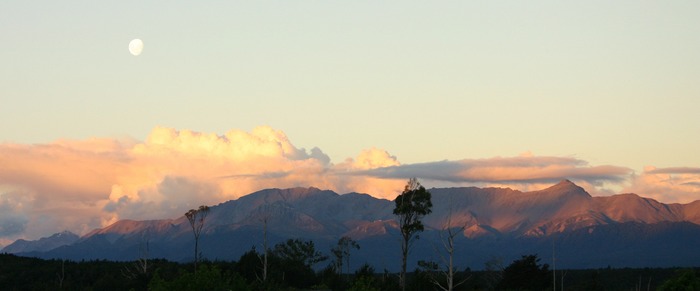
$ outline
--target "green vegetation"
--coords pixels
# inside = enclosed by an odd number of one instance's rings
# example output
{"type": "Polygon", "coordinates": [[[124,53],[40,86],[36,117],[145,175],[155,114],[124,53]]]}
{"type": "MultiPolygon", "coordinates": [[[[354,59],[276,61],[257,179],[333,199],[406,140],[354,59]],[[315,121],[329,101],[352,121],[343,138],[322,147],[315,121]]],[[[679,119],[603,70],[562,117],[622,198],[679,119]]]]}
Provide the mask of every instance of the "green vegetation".
{"type": "Polygon", "coordinates": [[[500,290],[544,290],[551,286],[551,279],[548,264],[540,265],[539,263],[540,259],[535,255],[527,255],[515,261],[503,270],[503,276],[498,288],[500,290]]]}
{"type": "Polygon", "coordinates": [[[392,213],[397,216],[400,231],[402,236],[401,247],[402,260],[401,265],[401,271],[399,275],[399,283],[402,290],[406,290],[406,278],[407,258],[410,251],[411,242],[418,237],[417,233],[424,231],[424,226],[421,219],[432,212],[431,193],[420,184],[416,178],[410,178],[402,193],[395,198],[395,207],[392,213]]]}
{"type": "MultiPolygon", "coordinates": [[[[266,283],[259,279],[262,268],[257,251],[251,249],[236,262],[208,261],[201,262],[195,277],[192,264],[182,264],[161,260],[149,260],[150,273],[133,276],[124,271],[139,262],[85,261],[78,262],[21,257],[9,254],[0,254],[0,285],[2,290],[292,290],[400,290],[397,274],[386,272],[376,273],[373,267],[365,264],[351,276],[345,277],[338,274],[332,264],[317,273],[303,264],[292,264],[271,252],[270,259],[270,276],[266,283]]],[[[628,268],[618,269],[605,268],[586,270],[557,270],[557,291],[563,274],[566,290],[700,290],[700,269],[632,269],[628,268]]],[[[456,274],[459,278],[469,278],[457,290],[552,290],[552,286],[527,285],[533,282],[529,276],[520,276],[533,271],[532,276],[544,276],[545,266],[537,263],[537,257],[530,255],[518,260],[501,270],[481,271],[462,270],[456,274]],[[499,287],[490,287],[494,272],[501,272],[503,280],[497,283],[499,287]]],[[[407,290],[440,290],[433,282],[430,269],[423,269],[407,274],[407,290]]],[[[552,274],[549,270],[546,275],[550,285],[552,274]]]]}
{"type": "Polygon", "coordinates": [[[682,270],[678,270],[674,276],[670,279],[665,282],[659,289],[663,291],[687,291],[700,290],[700,275],[697,270],[687,269],[682,270]]]}

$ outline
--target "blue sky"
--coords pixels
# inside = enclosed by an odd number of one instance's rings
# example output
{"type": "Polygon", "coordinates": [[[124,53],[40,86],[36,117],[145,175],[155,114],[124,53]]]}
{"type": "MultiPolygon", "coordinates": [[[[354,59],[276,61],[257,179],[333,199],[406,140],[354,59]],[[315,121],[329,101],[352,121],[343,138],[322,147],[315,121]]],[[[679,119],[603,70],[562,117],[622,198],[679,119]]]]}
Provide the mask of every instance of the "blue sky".
{"type": "MultiPolygon", "coordinates": [[[[461,162],[471,165],[503,158],[534,157],[533,164],[555,156],[576,167],[611,167],[615,191],[649,191],[651,196],[669,201],[699,200],[698,181],[700,126],[700,1],[453,1],[445,2],[405,1],[224,1],[208,2],[160,1],[6,1],[0,2],[0,81],[0,157],[7,163],[3,172],[12,173],[11,164],[24,162],[10,157],[10,145],[37,152],[37,145],[50,145],[60,141],[85,141],[79,148],[94,145],[88,140],[100,138],[143,143],[160,127],[223,135],[232,130],[251,132],[260,125],[282,132],[296,150],[317,148],[337,166],[368,152],[419,170],[461,162]],[[126,47],[133,38],[141,38],[146,45],[141,56],[131,56],[126,47]],[[636,179],[653,173],[664,173],[640,187],[636,179]],[[684,189],[646,187],[658,183],[683,185],[684,189]],[[683,199],[672,199],[675,190],[682,192],[683,199]]],[[[32,181],[0,177],[0,189],[32,188],[32,181]]],[[[559,176],[545,174],[547,182],[559,176]]],[[[580,178],[594,186],[597,181],[580,178]]]]}
{"type": "Polygon", "coordinates": [[[337,160],[352,156],[362,147],[382,147],[410,162],[517,154],[526,151],[542,154],[572,155],[599,163],[623,164],[638,169],[645,165],[671,166],[699,164],[698,157],[691,152],[700,147],[698,106],[700,67],[700,20],[696,1],[632,1],[569,3],[554,1],[522,3],[511,1],[425,3],[418,1],[387,2],[363,1],[219,2],[198,4],[167,1],[115,1],[108,4],[90,1],[59,3],[48,1],[3,1],[1,6],[3,78],[0,140],[12,142],[49,142],[59,138],[131,136],[142,140],[155,125],[222,133],[232,128],[248,129],[267,124],[284,131],[303,147],[319,146],[337,160]],[[127,45],[132,38],[142,38],[146,44],[144,53],[136,58],[128,54],[127,45]]]}

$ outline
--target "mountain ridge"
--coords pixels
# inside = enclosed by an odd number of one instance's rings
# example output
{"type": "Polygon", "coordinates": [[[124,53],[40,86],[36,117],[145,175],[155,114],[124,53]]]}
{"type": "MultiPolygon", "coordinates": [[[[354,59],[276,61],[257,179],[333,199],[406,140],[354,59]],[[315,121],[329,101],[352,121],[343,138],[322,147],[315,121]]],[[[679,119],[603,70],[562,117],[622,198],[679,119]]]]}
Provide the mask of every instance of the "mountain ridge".
{"type": "MultiPolygon", "coordinates": [[[[582,262],[607,259],[602,255],[616,249],[624,252],[624,245],[634,241],[640,250],[648,250],[647,242],[663,246],[663,236],[676,235],[689,242],[700,241],[700,201],[684,204],[665,204],[633,194],[593,197],[582,188],[567,179],[539,191],[523,192],[507,188],[480,188],[474,187],[432,188],[433,212],[424,218],[426,230],[417,243],[416,253],[424,255],[434,253],[433,243],[439,240],[439,232],[446,227],[465,227],[457,241],[465,248],[479,248],[476,258],[487,259],[482,255],[488,253],[512,256],[523,255],[516,252],[540,252],[548,242],[575,235],[584,249],[574,251],[582,255],[571,255],[572,267],[583,267],[575,262],[576,257],[582,262]],[[650,233],[642,242],[635,242],[634,233],[650,233]],[[606,239],[619,245],[606,246],[597,244],[594,240],[606,239]],[[625,234],[624,241],[614,234],[625,234]],[[666,226],[669,230],[664,232],[660,226],[666,226]]],[[[235,259],[253,246],[261,247],[263,220],[268,222],[268,239],[271,244],[290,238],[311,239],[324,246],[331,246],[342,236],[349,236],[358,241],[366,251],[360,258],[368,262],[383,262],[399,254],[394,247],[386,242],[398,236],[398,226],[392,213],[395,202],[360,193],[339,194],[329,190],[299,187],[286,189],[266,189],[212,206],[203,231],[202,244],[210,246],[207,252],[211,259],[235,259]]],[[[122,220],[104,228],[94,230],[72,243],[49,250],[12,251],[19,254],[49,258],[133,260],[139,253],[137,247],[147,241],[153,248],[152,256],[182,261],[191,260],[192,233],[189,223],[183,216],[175,219],[151,220],[144,221],[122,220]]],[[[681,258],[666,262],[645,261],[653,266],[660,263],[682,265],[700,257],[669,242],[675,249],[665,250],[670,254],[682,254],[681,258]]],[[[478,263],[462,258],[461,263],[478,268],[478,263]]],[[[591,266],[607,266],[610,262],[593,262],[591,266]]],[[[619,261],[645,263],[628,258],[619,261]]]]}
{"type": "Polygon", "coordinates": [[[8,245],[3,248],[1,252],[12,253],[30,252],[39,251],[49,251],[64,245],[72,244],[80,239],[78,235],[68,231],[64,231],[62,232],[56,233],[48,237],[44,237],[37,240],[29,240],[19,239],[8,245]]]}

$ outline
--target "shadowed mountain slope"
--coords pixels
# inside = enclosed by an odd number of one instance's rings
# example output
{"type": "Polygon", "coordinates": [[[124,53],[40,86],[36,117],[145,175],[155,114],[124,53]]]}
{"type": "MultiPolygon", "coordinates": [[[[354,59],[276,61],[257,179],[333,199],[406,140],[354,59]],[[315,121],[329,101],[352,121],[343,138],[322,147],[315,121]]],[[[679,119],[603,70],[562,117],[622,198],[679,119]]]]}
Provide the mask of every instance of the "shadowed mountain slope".
{"type": "MultiPolygon", "coordinates": [[[[447,227],[465,227],[457,240],[459,249],[468,254],[455,258],[459,264],[479,269],[490,256],[513,258],[530,253],[551,254],[552,248],[561,249],[562,265],[573,267],[601,267],[622,263],[631,266],[677,266],[697,264],[700,259],[693,248],[700,239],[700,201],[687,204],[665,204],[633,194],[624,194],[605,197],[592,197],[582,188],[567,180],[540,191],[525,192],[504,188],[432,188],[433,212],[424,219],[426,230],[417,242],[410,260],[436,260],[435,246],[439,245],[439,232],[447,227]]],[[[398,260],[398,229],[392,212],[395,203],[365,194],[353,193],[340,195],[332,191],[309,188],[267,189],[210,207],[201,241],[204,257],[211,259],[236,259],[252,247],[261,248],[263,223],[267,220],[269,245],[291,238],[313,239],[319,249],[327,252],[341,236],[347,235],[358,241],[362,247],[353,260],[358,265],[367,261],[377,268],[396,269],[398,260]]],[[[189,223],[184,216],[174,219],[142,221],[123,220],[101,229],[94,230],[77,240],[52,249],[6,248],[2,251],[48,258],[130,260],[142,255],[143,244],[149,244],[149,257],[161,257],[185,262],[192,259],[193,236],[189,223]]]]}
{"type": "Polygon", "coordinates": [[[34,252],[46,252],[61,246],[72,244],[79,240],[80,236],[68,231],[57,233],[50,236],[33,241],[29,241],[22,239],[17,240],[11,244],[6,246],[2,250],[3,253],[11,253],[34,252]]]}

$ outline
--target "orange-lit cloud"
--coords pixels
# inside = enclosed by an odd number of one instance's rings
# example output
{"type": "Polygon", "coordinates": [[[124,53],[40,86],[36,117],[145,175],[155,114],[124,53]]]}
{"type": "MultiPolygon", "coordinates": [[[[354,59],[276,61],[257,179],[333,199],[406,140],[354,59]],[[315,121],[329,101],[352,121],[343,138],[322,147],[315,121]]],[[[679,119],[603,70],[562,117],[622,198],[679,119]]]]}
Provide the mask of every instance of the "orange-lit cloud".
{"type": "MultiPolygon", "coordinates": [[[[64,230],[82,234],[96,227],[102,227],[121,219],[149,219],[178,217],[188,210],[204,204],[212,205],[266,188],[313,187],[333,190],[339,193],[357,192],[370,194],[380,198],[393,199],[403,188],[407,178],[418,177],[426,187],[455,186],[504,186],[524,190],[537,190],[563,179],[570,179],[594,194],[605,193],[604,185],[626,183],[632,170],[614,166],[589,166],[585,161],[573,158],[537,156],[530,154],[513,157],[403,164],[386,150],[374,148],[361,150],[356,157],[334,164],[320,148],[307,149],[295,147],[283,132],[269,127],[258,127],[249,132],[232,130],[222,135],[158,127],[144,141],[101,139],[74,141],[63,140],[41,145],[0,144],[0,243],[19,237],[34,239],[64,230]]],[[[691,194],[698,186],[691,169],[688,174],[646,172],[642,177],[661,175],[683,178],[683,184],[675,188],[691,194]]],[[[670,196],[658,196],[661,201],[676,201],[670,196]]],[[[636,186],[654,184],[650,182],[637,182],[636,186]]]]}
{"type": "Polygon", "coordinates": [[[647,166],[642,173],[634,178],[630,186],[624,189],[625,192],[636,193],[643,193],[643,196],[653,198],[659,201],[667,203],[688,203],[700,199],[700,168],[683,167],[665,168],[656,168],[652,166],[647,166]]]}
{"type": "Polygon", "coordinates": [[[105,226],[123,218],[146,219],[177,217],[189,209],[205,204],[210,205],[233,199],[264,188],[315,187],[334,190],[342,193],[354,191],[372,193],[382,197],[392,198],[401,187],[402,181],[336,174],[399,164],[388,152],[374,148],[362,151],[357,157],[335,165],[330,163],[330,158],[318,148],[307,150],[295,147],[283,132],[267,127],[258,127],[249,132],[233,130],[221,135],[156,127],[144,142],[95,139],[80,141],[60,141],[43,145],[0,144],[0,211],[0,238],[24,234],[35,238],[38,234],[45,235],[48,228],[57,231],[66,229],[83,234],[93,228],[105,226]]]}

